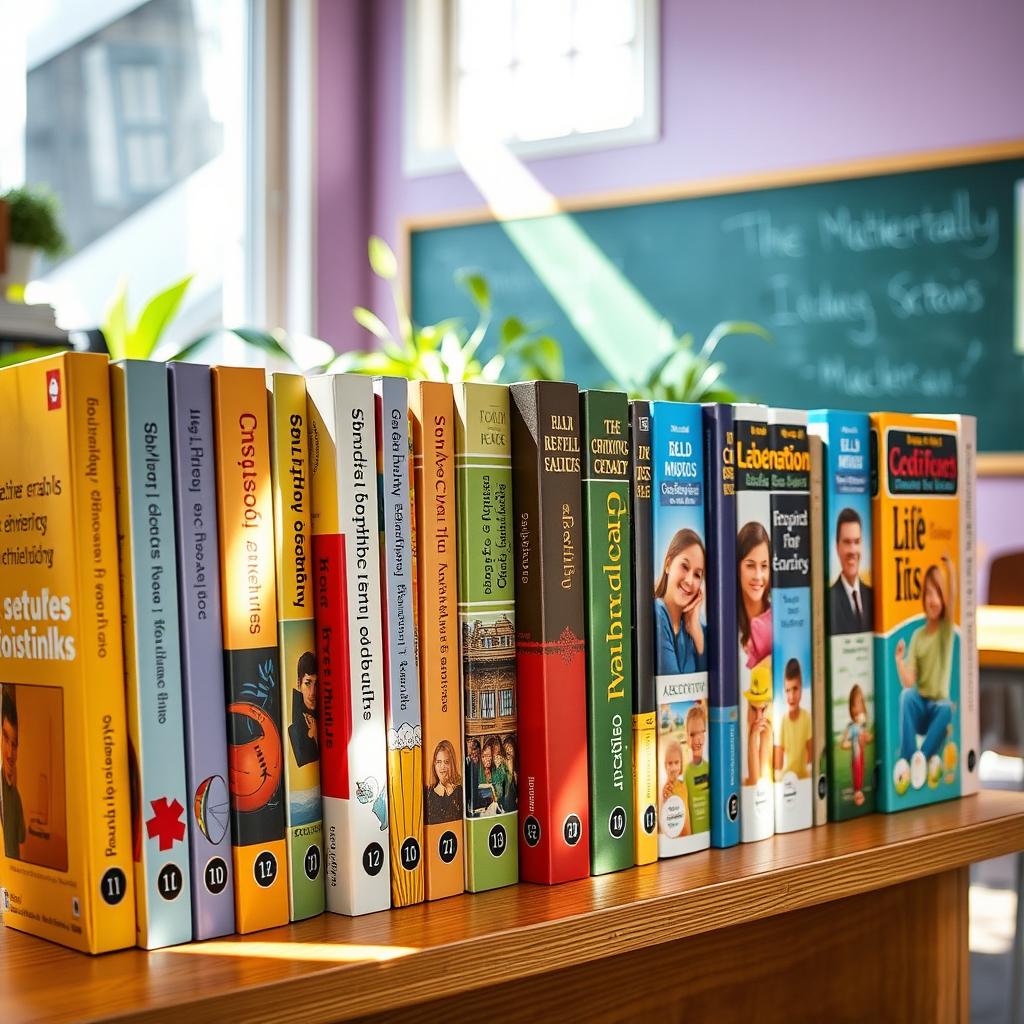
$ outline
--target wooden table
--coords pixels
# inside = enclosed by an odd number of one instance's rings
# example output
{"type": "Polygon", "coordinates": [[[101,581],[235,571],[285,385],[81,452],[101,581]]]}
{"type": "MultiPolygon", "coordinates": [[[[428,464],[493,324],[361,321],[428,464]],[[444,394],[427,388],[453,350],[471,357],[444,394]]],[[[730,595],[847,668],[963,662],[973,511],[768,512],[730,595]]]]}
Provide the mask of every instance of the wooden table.
{"type": "Polygon", "coordinates": [[[0,1004],[4,1023],[25,1020],[140,1020],[198,1024],[202,1021],[469,1020],[519,1021],[642,1018],[765,1021],[857,1016],[868,1019],[965,1020],[968,1015],[968,864],[1024,848],[1024,793],[986,791],[977,796],[893,816],[876,815],[722,851],[713,851],[552,888],[527,885],[354,919],[330,915],[262,933],[148,953],[134,950],[92,958],[10,930],[0,931],[0,1004]]]}
{"type": "Polygon", "coordinates": [[[983,605],[977,608],[977,629],[980,667],[985,668],[1024,668],[1024,606],[1010,606],[983,605]]]}

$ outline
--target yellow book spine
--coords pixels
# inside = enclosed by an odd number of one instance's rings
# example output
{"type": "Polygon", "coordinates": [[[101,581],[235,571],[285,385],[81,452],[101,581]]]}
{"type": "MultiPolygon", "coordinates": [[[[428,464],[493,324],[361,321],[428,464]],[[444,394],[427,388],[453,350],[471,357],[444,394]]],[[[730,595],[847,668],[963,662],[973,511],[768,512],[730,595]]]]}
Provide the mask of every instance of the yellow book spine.
{"type": "Polygon", "coordinates": [[[634,809],[636,826],[634,830],[634,841],[635,863],[639,865],[653,863],[658,860],[658,838],[656,828],[648,832],[642,825],[647,809],[658,805],[657,782],[657,712],[633,714],[634,752],[634,809]]]}

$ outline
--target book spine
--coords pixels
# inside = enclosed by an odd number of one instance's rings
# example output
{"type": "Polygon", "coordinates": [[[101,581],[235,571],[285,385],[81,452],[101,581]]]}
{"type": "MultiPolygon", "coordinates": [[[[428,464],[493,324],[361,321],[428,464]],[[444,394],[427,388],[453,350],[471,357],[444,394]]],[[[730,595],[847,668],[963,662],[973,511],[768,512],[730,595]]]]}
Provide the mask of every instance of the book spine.
{"type": "Polygon", "coordinates": [[[634,865],[633,766],[630,745],[633,710],[633,690],[630,622],[632,601],[630,565],[632,557],[629,506],[630,476],[629,413],[627,396],[618,392],[586,391],[580,395],[580,418],[584,455],[583,479],[585,610],[586,631],[591,873],[598,875],[634,865]]]}
{"type": "Polygon", "coordinates": [[[316,623],[320,689],[321,781],[324,808],[327,909],[353,916],[385,909],[390,905],[390,862],[388,847],[387,761],[380,620],[380,566],[372,380],[354,375],[325,375],[307,381],[313,490],[313,541],[316,570],[316,623]]]}
{"type": "Polygon", "coordinates": [[[825,553],[824,526],[823,464],[825,456],[820,437],[815,435],[809,425],[808,436],[810,464],[809,507],[810,511],[811,603],[811,652],[813,745],[811,774],[814,787],[812,795],[813,809],[813,825],[818,826],[828,822],[827,800],[828,790],[826,717],[826,679],[828,671],[828,660],[826,654],[825,580],[827,562],[825,553]]]}
{"type": "Polygon", "coordinates": [[[425,888],[427,900],[439,899],[465,891],[465,876],[462,714],[458,682],[460,661],[457,614],[457,577],[455,473],[453,463],[454,439],[454,409],[452,385],[418,381],[410,388],[410,411],[412,416],[416,507],[417,553],[419,584],[417,593],[425,791],[425,888]]]}
{"type": "Polygon", "coordinates": [[[384,685],[387,720],[388,789],[392,905],[399,908],[424,901],[422,850],[424,845],[422,729],[414,607],[416,601],[413,580],[413,510],[410,483],[411,465],[407,382],[399,377],[374,378],[376,426],[378,497],[380,524],[382,623],[384,635],[384,685]]]}
{"type": "Polygon", "coordinates": [[[118,577],[114,447],[108,363],[102,356],[67,355],[61,361],[66,376],[68,401],[68,439],[71,449],[74,545],[78,557],[74,560],[76,615],[81,625],[76,634],[82,680],[89,682],[81,688],[84,711],[82,723],[84,766],[103,765],[103,772],[82,771],[86,779],[87,835],[87,872],[81,897],[85,920],[84,947],[94,954],[123,948],[135,944],[135,886],[132,860],[131,803],[129,795],[129,732],[125,700],[123,652],[121,638],[122,611],[118,577]]]}
{"type": "Polygon", "coordinates": [[[736,528],[738,671],[741,782],[740,797],[741,842],[759,841],[774,834],[773,747],[772,722],[772,543],[768,429],[764,407],[738,404],[733,411],[736,448],[736,528]]]}
{"type": "Polygon", "coordinates": [[[459,621],[465,750],[463,773],[465,794],[466,890],[478,892],[514,883],[518,880],[518,824],[519,768],[516,705],[515,614],[511,505],[512,479],[508,388],[499,384],[469,383],[455,386],[455,453],[459,586],[459,621]]]}
{"type": "Polygon", "coordinates": [[[633,565],[631,642],[633,677],[634,860],[637,865],[656,862],[658,855],[657,820],[657,743],[652,604],[653,584],[652,561],[650,401],[630,401],[630,444],[632,460],[631,512],[633,565]]]}
{"type": "Polygon", "coordinates": [[[146,950],[190,941],[192,934],[187,818],[189,802],[185,777],[176,559],[171,480],[171,453],[166,374],[162,364],[131,360],[111,367],[121,565],[121,586],[129,728],[136,773],[138,798],[135,825],[137,944],[146,950]]]}
{"type": "Polygon", "coordinates": [[[960,755],[961,639],[958,628],[961,473],[956,425],[942,419],[883,413],[871,415],[874,531],[875,707],[877,718],[878,782],[876,800],[879,811],[894,812],[960,796],[960,755]]]}
{"type": "MultiPolygon", "coordinates": [[[[812,577],[821,588],[821,640],[825,670],[824,705],[827,769],[828,820],[842,821],[874,811],[876,796],[876,705],[873,632],[875,623],[877,586],[872,569],[873,531],[869,421],[866,414],[829,410],[810,412],[808,427],[813,445],[821,450],[821,512],[812,511],[813,522],[820,534],[820,551],[812,552],[812,577]]],[[[812,448],[812,473],[816,450],[812,448]]]]}
{"type": "Polygon", "coordinates": [[[736,845],[740,839],[740,753],[736,629],[736,565],[735,452],[733,410],[731,406],[719,404],[703,407],[705,469],[707,477],[706,506],[706,531],[709,559],[707,570],[707,608],[714,610],[708,617],[709,738],[711,773],[711,846],[721,848],[736,845]]]}
{"type": "Polygon", "coordinates": [[[277,615],[281,671],[280,712],[283,725],[284,791],[290,918],[297,921],[323,913],[325,901],[323,878],[322,817],[316,659],[310,512],[306,387],[302,375],[274,373],[270,397],[271,473],[274,520],[277,615]]]}
{"type": "Polygon", "coordinates": [[[228,782],[227,741],[224,719],[224,688],[219,554],[217,536],[213,409],[209,367],[194,364],[168,363],[169,400],[174,460],[174,497],[181,634],[181,660],[188,795],[193,937],[199,941],[233,933],[235,925],[228,782]]]}
{"type": "Polygon", "coordinates": [[[579,402],[577,386],[562,382],[529,382],[510,386],[512,437],[516,596],[516,651],[519,706],[522,807],[519,850],[522,879],[548,884],[586,877],[590,872],[586,708],[586,662],[585,658],[579,402]]]}
{"type": "Polygon", "coordinates": [[[211,373],[214,404],[218,530],[221,564],[221,599],[228,734],[229,785],[237,931],[243,934],[289,922],[279,655],[277,637],[272,488],[270,469],[270,429],[264,372],[254,368],[214,367],[211,373]]]}
{"type": "Polygon", "coordinates": [[[810,580],[810,511],[809,506],[810,462],[805,411],[773,409],[768,411],[768,435],[770,450],[772,549],[772,613],[774,744],[775,830],[781,834],[813,826],[813,742],[810,580]]]}
{"type": "Polygon", "coordinates": [[[961,620],[961,653],[962,683],[960,748],[961,762],[961,795],[976,794],[980,788],[979,762],[981,751],[979,708],[979,668],[977,638],[976,489],[977,467],[977,422],[975,416],[958,416],[959,460],[962,477],[960,512],[960,563],[962,575],[961,620]]]}
{"type": "Polygon", "coordinates": [[[659,856],[666,859],[709,847],[711,776],[708,745],[708,655],[705,600],[706,556],[704,499],[705,487],[702,410],[700,405],[657,401],[652,403],[652,433],[653,617],[658,724],[659,856]]]}

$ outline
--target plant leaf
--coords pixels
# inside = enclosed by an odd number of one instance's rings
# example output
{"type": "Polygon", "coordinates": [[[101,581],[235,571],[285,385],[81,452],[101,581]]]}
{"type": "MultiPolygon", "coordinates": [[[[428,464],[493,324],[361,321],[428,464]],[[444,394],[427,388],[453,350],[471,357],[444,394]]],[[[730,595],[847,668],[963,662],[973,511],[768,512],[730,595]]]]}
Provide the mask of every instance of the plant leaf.
{"type": "Polygon", "coordinates": [[[730,335],[747,334],[759,337],[768,342],[773,340],[770,332],[755,322],[749,321],[722,321],[713,328],[702,346],[701,352],[710,359],[720,341],[730,335]]]}
{"type": "Polygon", "coordinates": [[[306,372],[324,367],[334,359],[337,351],[327,342],[318,338],[302,334],[286,334],[280,341],[288,353],[291,360],[299,370],[306,372]]]}
{"type": "Polygon", "coordinates": [[[455,272],[455,281],[466,289],[477,308],[483,313],[489,313],[491,305],[490,292],[487,280],[479,271],[467,269],[461,269],[455,272]]]}
{"type": "Polygon", "coordinates": [[[110,358],[114,360],[126,358],[128,343],[127,310],[127,281],[123,276],[118,283],[117,289],[107,309],[101,329],[105,340],[110,358]]]}
{"type": "Polygon", "coordinates": [[[52,347],[33,347],[20,349],[0,355],[0,368],[13,365],[54,354],[68,351],[66,347],[60,346],[52,347]]]}
{"type": "Polygon", "coordinates": [[[509,316],[502,323],[499,337],[501,350],[506,349],[528,334],[529,330],[522,320],[515,316],[509,316]]]}
{"type": "Polygon", "coordinates": [[[370,310],[361,306],[355,306],[353,310],[353,316],[357,323],[383,342],[393,340],[390,330],[378,316],[370,310]]]}
{"type": "Polygon", "coordinates": [[[396,257],[392,249],[384,239],[376,235],[371,235],[368,244],[368,256],[372,271],[379,277],[385,280],[392,281],[397,277],[398,270],[396,257]]]}
{"type": "Polygon", "coordinates": [[[180,280],[151,298],[142,311],[135,327],[128,336],[126,342],[126,353],[128,358],[149,359],[155,350],[162,334],[177,313],[193,275],[189,274],[180,280]]]}

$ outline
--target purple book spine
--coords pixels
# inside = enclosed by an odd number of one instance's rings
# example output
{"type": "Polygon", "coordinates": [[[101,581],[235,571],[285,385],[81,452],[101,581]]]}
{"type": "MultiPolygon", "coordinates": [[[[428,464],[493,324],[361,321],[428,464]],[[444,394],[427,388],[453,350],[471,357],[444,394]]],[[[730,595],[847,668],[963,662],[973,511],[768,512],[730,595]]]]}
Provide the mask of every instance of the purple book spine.
{"type": "Polygon", "coordinates": [[[193,930],[196,941],[234,933],[234,890],[229,817],[228,764],[224,687],[212,399],[209,367],[178,362],[168,365],[173,461],[173,488],[178,562],[182,674],[190,835],[193,930]]]}

